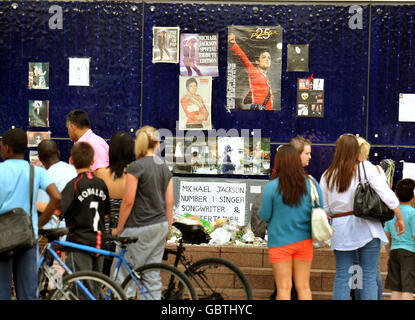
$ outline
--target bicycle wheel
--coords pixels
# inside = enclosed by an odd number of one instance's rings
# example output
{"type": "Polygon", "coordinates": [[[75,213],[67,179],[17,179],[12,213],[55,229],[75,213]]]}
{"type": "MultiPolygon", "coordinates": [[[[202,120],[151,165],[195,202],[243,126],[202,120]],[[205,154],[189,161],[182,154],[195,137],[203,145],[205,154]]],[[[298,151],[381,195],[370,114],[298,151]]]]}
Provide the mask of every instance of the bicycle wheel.
{"type": "Polygon", "coordinates": [[[140,267],[134,270],[134,274],[138,281],[141,287],[138,287],[130,273],[124,281],[121,286],[125,291],[128,298],[139,300],[197,300],[197,295],[195,289],[189,279],[183,272],[172,266],[159,263],[152,263],[140,267]]]}
{"type": "Polygon", "coordinates": [[[185,274],[191,279],[192,283],[197,290],[198,298],[200,300],[250,300],[253,298],[251,285],[241,269],[231,262],[222,258],[206,258],[195,262],[186,270],[185,274]]]}
{"type": "Polygon", "coordinates": [[[49,300],[94,300],[86,294],[82,286],[86,287],[95,300],[126,300],[126,296],[122,288],[112,280],[103,274],[93,271],[80,271],[72,274],[64,275],[62,282],[62,289],[54,289],[49,295],[49,300]]]}

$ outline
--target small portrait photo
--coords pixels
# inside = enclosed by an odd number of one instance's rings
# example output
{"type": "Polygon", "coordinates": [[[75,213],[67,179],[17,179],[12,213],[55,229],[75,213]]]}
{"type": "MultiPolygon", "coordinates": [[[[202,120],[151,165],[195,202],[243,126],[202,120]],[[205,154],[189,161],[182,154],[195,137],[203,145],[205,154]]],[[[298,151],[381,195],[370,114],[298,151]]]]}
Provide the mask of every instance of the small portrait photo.
{"type": "Polygon", "coordinates": [[[297,109],[297,116],[308,116],[309,114],[309,109],[307,104],[298,104],[297,109]]]}
{"type": "Polygon", "coordinates": [[[46,139],[50,139],[51,135],[50,132],[38,132],[28,131],[27,133],[28,143],[28,147],[37,147],[40,142],[46,139]]]}
{"type": "Polygon", "coordinates": [[[29,100],[29,127],[49,127],[49,101],[47,100],[29,100]]]}
{"type": "Polygon", "coordinates": [[[316,91],[323,91],[324,89],[324,79],[313,79],[313,90],[316,91]]]}
{"type": "Polygon", "coordinates": [[[301,90],[309,90],[310,88],[310,83],[309,79],[305,78],[301,78],[299,79],[298,80],[298,89],[301,90]]]}
{"type": "Polygon", "coordinates": [[[180,27],[153,27],[153,54],[152,63],[179,63],[179,37],[180,27]]]}
{"type": "Polygon", "coordinates": [[[29,161],[31,165],[38,165],[36,166],[44,167],[42,163],[39,159],[38,155],[38,151],[36,150],[30,150],[29,153],[29,161]]]}
{"type": "Polygon", "coordinates": [[[217,173],[228,174],[244,174],[244,168],[243,161],[244,157],[245,141],[245,137],[218,137],[217,141],[218,159],[218,163],[221,171],[217,173]]]}
{"type": "Polygon", "coordinates": [[[39,62],[29,62],[28,83],[29,89],[49,89],[49,63],[39,62]]]}

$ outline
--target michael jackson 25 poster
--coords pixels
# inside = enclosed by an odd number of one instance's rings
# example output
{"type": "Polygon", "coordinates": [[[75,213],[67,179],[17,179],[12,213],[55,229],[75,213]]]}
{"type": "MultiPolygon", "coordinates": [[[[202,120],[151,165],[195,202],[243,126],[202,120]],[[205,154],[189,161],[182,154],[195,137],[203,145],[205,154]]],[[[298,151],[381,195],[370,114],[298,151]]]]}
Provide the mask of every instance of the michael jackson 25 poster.
{"type": "Polygon", "coordinates": [[[281,110],[281,82],[283,30],[281,26],[274,26],[270,27],[262,26],[229,26],[228,31],[227,77],[227,108],[231,110],[281,110]]]}

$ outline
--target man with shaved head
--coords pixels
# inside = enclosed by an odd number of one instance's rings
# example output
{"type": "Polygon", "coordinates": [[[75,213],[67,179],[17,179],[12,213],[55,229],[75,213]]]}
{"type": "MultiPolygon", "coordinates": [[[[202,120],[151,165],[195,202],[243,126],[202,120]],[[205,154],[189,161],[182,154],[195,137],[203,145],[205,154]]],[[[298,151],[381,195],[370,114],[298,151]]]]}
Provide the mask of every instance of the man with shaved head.
{"type": "MultiPolygon", "coordinates": [[[[68,182],[77,176],[76,169],[71,165],[67,163],[60,160],[60,153],[58,149],[55,141],[50,139],[44,139],[38,146],[38,153],[39,159],[50,174],[55,184],[61,193],[68,182]]],[[[49,200],[48,195],[44,192],[41,189],[38,194],[38,210],[43,211],[44,207],[42,207],[41,203],[47,204],[49,200]]],[[[44,229],[49,229],[56,228],[59,221],[57,217],[54,214],[47,224],[45,224],[44,229]]],[[[64,221],[59,224],[59,227],[65,227],[64,221]]]]}

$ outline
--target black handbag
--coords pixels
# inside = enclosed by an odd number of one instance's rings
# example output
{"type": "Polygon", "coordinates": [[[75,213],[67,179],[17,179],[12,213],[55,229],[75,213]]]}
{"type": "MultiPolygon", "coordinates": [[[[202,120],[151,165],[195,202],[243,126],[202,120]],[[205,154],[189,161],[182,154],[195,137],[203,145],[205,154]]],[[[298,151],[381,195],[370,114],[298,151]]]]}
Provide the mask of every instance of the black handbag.
{"type": "Polygon", "coordinates": [[[363,162],[361,162],[365,176],[366,182],[362,183],[360,176],[360,171],[358,167],[359,184],[358,185],[355,193],[353,211],[354,215],[361,218],[373,220],[383,222],[390,220],[394,218],[394,214],[392,210],[383,202],[379,196],[375,191],[370,185],[367,178],[363,162]]]}
{"type": "Polygon", "coordinates": [[[0,255],[10,255],[16,251],[29,249],[35,246],[37,242],[34,232],[32,221],[32,209],[33,193],[34,169],[32,165],[30,167],[30,214],[28,215],[23,208],[16,208],[2,214],[0,214],[0,255]]]}

